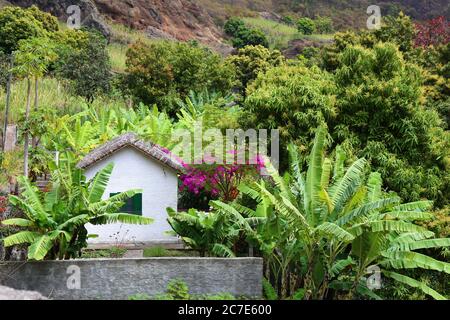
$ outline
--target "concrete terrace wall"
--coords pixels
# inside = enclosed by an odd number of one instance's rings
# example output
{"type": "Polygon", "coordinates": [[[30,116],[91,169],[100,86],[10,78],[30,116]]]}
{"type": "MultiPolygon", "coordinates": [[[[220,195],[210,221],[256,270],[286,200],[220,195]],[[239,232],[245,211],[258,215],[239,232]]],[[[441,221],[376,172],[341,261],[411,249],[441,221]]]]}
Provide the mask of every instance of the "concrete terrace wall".
{"type": "Polygon", "coordinates": [[[14,289],[36,291],[51,299],[72,300],[102,299],[111,300],[123,300],[134,294],[146,294],[151,296],[165,292],[168,283],[174,279],[183,279],[189,287],[191,294],[207,294],[230,293],[236,296],[242,296],[256,298],[261,297],[262,291],[263,261],[259,258],[236,258],[232,259],[210,258],[144,258],[142,259],[92,259],[61,261],[26,262],[10,262],[0,263],[0,284],[14,289]],[[80,289],[69,289],[68,287],[76,287],[76,282],[72,282],[76,277],[79,269],[80,289]]]}

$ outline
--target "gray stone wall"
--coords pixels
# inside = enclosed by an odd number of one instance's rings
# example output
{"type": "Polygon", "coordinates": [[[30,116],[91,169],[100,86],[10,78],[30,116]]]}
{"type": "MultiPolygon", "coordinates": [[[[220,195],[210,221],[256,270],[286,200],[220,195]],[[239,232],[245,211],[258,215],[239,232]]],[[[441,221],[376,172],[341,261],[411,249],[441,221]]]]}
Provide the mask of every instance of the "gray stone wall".
{"type": "Polygon", "coordinates": [[[0,263],[0,284],[14,289],[36,291],[51,299],[74,300],[98,299],[117,300],[126,299],[131,295],[142,294],[152,295],[164,293],[171,279],[183,279],[189,287],[191,294],[208,294],[229,293],[235,296],[243,296],[255,298],[261,297],[262,291],[263,261],[259,258],[239,258],[231,259],[209,258],[143,258],[141,259],[95,259],[60,261],[26,262],[10,262],[0,263]]]}

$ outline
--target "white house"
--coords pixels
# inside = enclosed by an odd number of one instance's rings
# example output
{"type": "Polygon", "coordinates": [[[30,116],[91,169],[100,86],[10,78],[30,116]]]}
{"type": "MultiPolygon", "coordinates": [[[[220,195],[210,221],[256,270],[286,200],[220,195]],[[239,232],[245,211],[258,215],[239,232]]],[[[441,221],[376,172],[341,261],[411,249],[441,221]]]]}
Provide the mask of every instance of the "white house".
{"type": "Polygon", "coordinates": [[[114,168],[104,195],[105,199],[115,194],[132,189],[141,189],[142,193],[130,199],[121,211],[153,218],[153,223],[149,225],[112,224],[99,226],[89,225],[87,227],[89,234],[95,234],[99,236],[89,240],[90,244],[131,244],[164,243],[176,242],[177,238],[166,233],[171,229],[167,221],[166,207],[177,208],[178,188],[178,174],[182,169],[182,165],[170,157],[157,145],[142,140],[133,133],[128,133],[112,140],[92,151],[77,166],[85,170],[86,179],[92,179],[98,171],[110,163],[114,163],[114,168]]]}

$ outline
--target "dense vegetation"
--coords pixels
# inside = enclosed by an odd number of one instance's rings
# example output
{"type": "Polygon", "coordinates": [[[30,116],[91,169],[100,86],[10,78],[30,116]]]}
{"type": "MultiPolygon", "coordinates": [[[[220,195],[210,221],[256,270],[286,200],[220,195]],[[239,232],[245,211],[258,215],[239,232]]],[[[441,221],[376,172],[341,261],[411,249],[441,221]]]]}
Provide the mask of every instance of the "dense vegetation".
{"type": "MultiPolygon", "coordinates": [[[[239,0],[231,2],[218,0],[198,0],[215,19],[218,24],[223,24],[228,17],[240,15],[243,16],[257,16],[259,12],[275,12],[282,16],[286,21],[293,21],[305,16],[312,18],[319,16],[331,18],[336,29],[341,31],[353,28],[361,28],[365,26],[367,18],[366,9],[375,3],[365,0],[282,0],[273,1],[271,0],[239,0]]],[[[376,4],[380,6],[383,16],[390,15],[396,15],[402,11],[416,20],[423,21],[442,15],[448,17],[450,13],[450,8],[447,0],[380,0],[376,4]]]]}
{"type": "MultiPolygon", "coordinates": [[[[180,205],[186,212],[167,211],[172,230],[201,255],[224,256],[246,255],[250,252],[265,259],[265,297],[276,299],[328,299],[449,298],[448,280],[450,187],[450,63],[449,25],[443,17],[416,25],[404,14],[387,17],[379,30],[336,33],[333,42],[323,48],[307,48],[296,59],[286,59],[275,47],[276,32],[267,36],[257,26],[260,18],[233,18],[222,22],[230,40],[237,50],[225,59],[200,43],[149,40],[136,32],[115,26],[111,44],[93,30],[67,30],[55,18],[33,7],[29,9],[9,8],[0,10],[0,47],[1,125],[16,123],[19,128],[19,143],[15,150],[0,152],[0,218],[8,211],[8,219],[0,224],[0,233],[5,247],[28,244],[28,257],[35,260],[76,258],[87,245],[86,223],[103,224],[115,221],[144,224],[151,220],[115,212],[138,191],[132,190],[105,200],[101,199],[113,167],[109,166],[88,182],[76,165],[91,150],[114,137],[130,131],[173,152],[177,142],[173,135],[179,128],[191,131],[200,122],[204,129],[280,129],[281,171],[276,171],[268,159],[259,159],[256,166],[240,164],[210,164],[190,165],[192,158],[183,156],[186,171],[180,178],[180,205]],[[384,280],[381,290],[372,290],[367,281],[367,269],[379,268],[384,280]],[[48,175],[52,181],[44,191],[36,187],[37,180],[48,175]],[[263,178],[258,174],[263,167],[271,174],[263,178]]],[[[325,15],[303,16],[284,18],[285,34],[305,36],[314,33],[330,34],[337,25],[325,15]]]]}

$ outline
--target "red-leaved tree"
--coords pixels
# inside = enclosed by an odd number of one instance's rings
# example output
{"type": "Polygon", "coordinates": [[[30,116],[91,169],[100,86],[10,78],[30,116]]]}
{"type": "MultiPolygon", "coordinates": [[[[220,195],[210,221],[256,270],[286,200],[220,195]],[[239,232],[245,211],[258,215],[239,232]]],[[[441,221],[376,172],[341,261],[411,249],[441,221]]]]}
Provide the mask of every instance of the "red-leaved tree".
{"type": "Polygon", "coordinates": [[[434,19],[428,21],[422,24],[416,24],[416,30],[417,32],[415,42],[416,47],[428,47],[432,45],[435,46],[448,43],[450,40],[450,24],[443,15],[434,19]]]}

